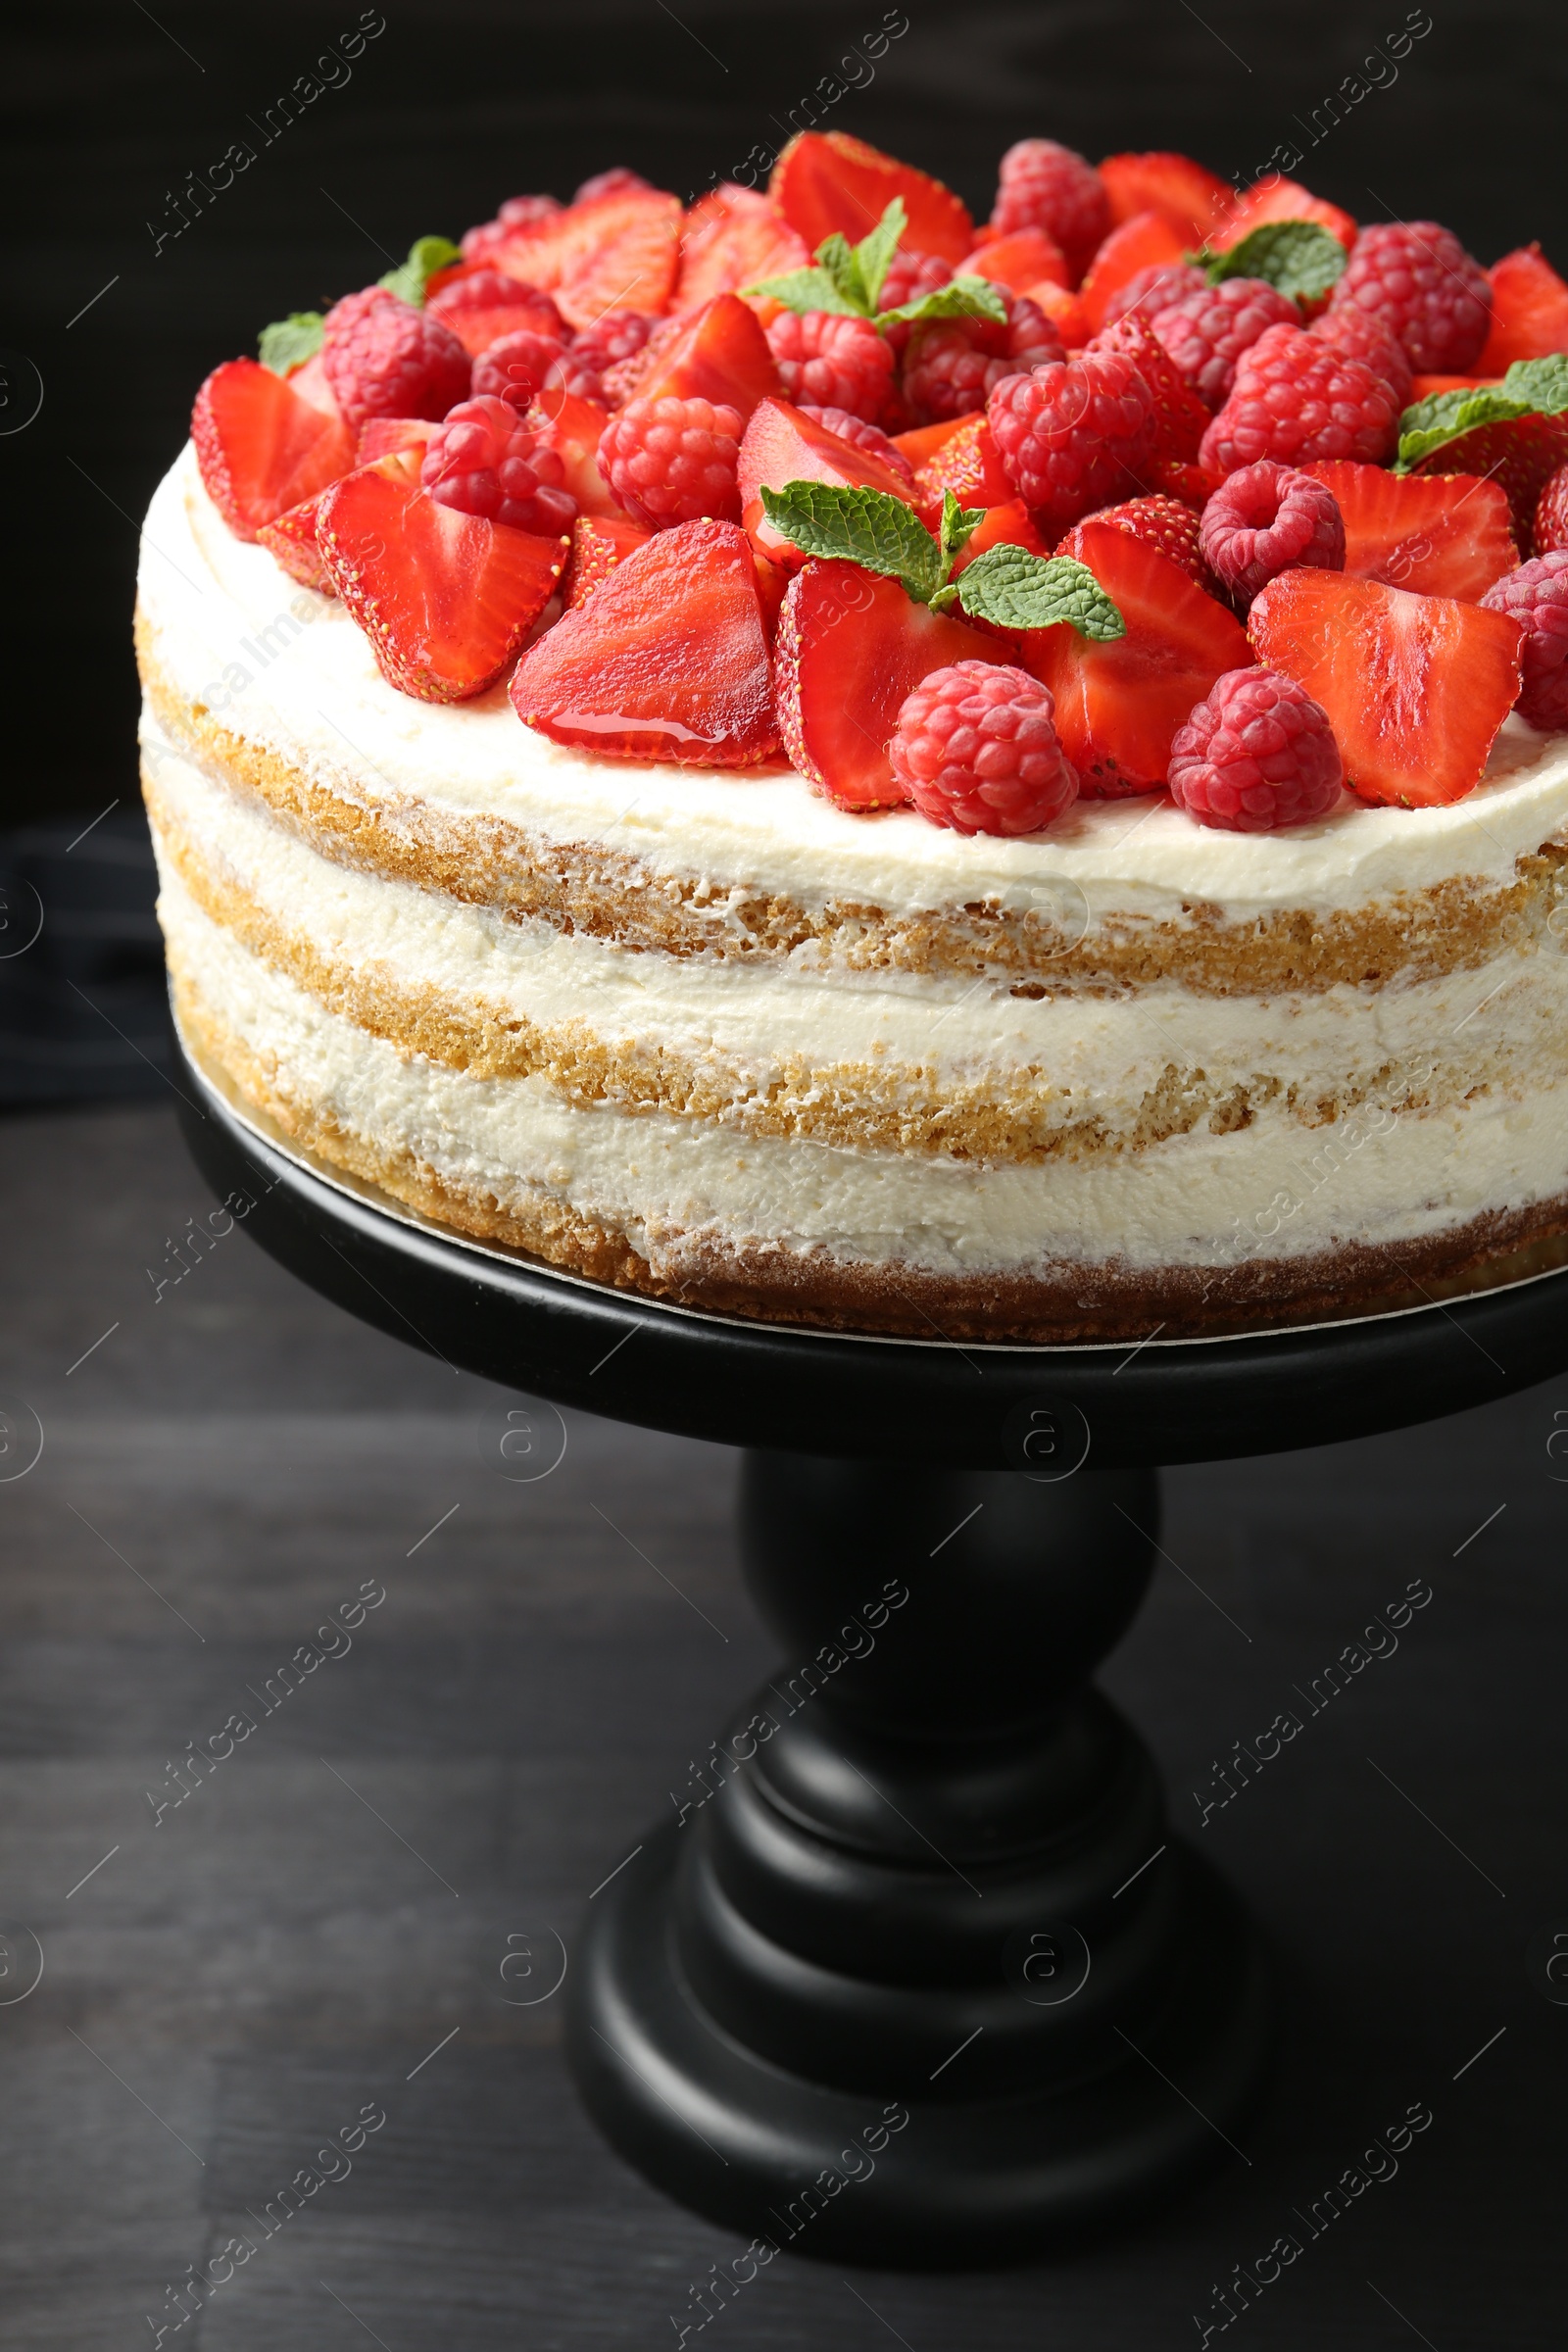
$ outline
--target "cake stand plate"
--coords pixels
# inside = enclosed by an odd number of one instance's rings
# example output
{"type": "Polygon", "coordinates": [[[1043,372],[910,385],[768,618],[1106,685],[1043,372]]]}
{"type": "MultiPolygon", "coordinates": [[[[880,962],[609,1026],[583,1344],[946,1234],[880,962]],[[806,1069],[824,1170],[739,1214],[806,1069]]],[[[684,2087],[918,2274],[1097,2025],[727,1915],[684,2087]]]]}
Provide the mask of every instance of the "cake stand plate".
{"type": "Polygon", "coordinates": [[[1283,1450],[1417,1422],[1509,1394],[1568,1365],[1568,1282],[1557,1273],[1413,1312],[1217,1342],[1040,1349],[881,1340],[725,1319],[618,1294],[440,1230],[270,1134],[186,1054],[177,1075],[191,1153],[260,1245],[311,1285],[366,1321],[485,1378],[598,1414],[747,1447],[739,1534],[749,1591],[781,1647],[778,1673],[743,1702],[665,1817],[592,1898],[569,1978],[568,2051],[584,2099],[611,2141],[654,2181],[748,2241],[710,2290],[715,2303],[778,2250],[908,2268],[1036,2256],[1167,2198],[1234,2151],[1266,2077],[1272,2034],[1268,1970],[1255,1929],[1227,1887],[1168,1827],[1158,1774],[1140,1737],[1089,1680],[1140,1606],[1157,1554],[1157,1464],[1283,1450]]]}

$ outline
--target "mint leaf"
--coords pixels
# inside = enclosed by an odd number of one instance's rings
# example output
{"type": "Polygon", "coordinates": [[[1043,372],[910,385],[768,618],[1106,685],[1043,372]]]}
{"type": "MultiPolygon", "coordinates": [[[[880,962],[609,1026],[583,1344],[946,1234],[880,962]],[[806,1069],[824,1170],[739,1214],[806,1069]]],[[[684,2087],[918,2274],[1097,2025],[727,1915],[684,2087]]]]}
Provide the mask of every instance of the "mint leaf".
{"type": "Polygon", "coordinates": [[[1393,470],[1400,474],[1409,473],[1421,461],[1477,426],[1508,420],[1531,412],[1534,405],[1529,399],[1512,397],[1500,387],[1461,388],[1431,396],[1407,409],[1401,416],[1397,457],[1393,470]]]}
{"type": "Polygon", "coordinates": [[[1501,388],[1508,397],[1525,401],[1530,409],[1542,414],[1555,415],[1568,408],[1568,355],[1560,354],[1512,363],[1505,372],[1501,388]]]}
{"type": "Polygon", "coordinates": [[[1094,642],[1108,642],[1126,635],[1126,624],[1120,612],[1088,567],[1070,557],[1043,560],[1016,546],[1001,542],[979,554],[961,573],[956,583],[959,605],[967,614],[1013,630],[1034,630],[1065,622],[1094,642]]]}
{"type": "Polygon", "coordinates": [[[895,197],[885,210],[878,224],[854,250],[867,312],[875,312],[889,266],[907,223],[907,217],[902,198],[895,197]]]}
{"type": "Polygon", "coordinates": [[[953,562],[984,519],[986,509],[962,510],[952,490],[944,489],[938,539],[939,571],[941,579],[948,584],[941,587],[929,601],[940,609],[950,604],[958,593],[956,584],[948,581],[953,562]]]}
{"type": "Polygon", "coordinates": [[[953,279],[949,284],[912,301],[876,315],[875,323],[881,328],[894,321],[919,322],[924,320],[965,317],[980,318],[999,324],[1006,324],[1006,307],[999,290],[984,278],[964,274],[953,279]]]}
{"type": "Polygon", "coordinates": [[[405,263],[384,274],[377,282],[414,307],[423,307],[429,279],[438,271],[462,261],[461,249],[447,238],[431,235],[416,240],[405,263]]]}
{"type": "Polygon", "coordinates": [[[259,355],[262,366],[281,377],[314,356],[321,348],[323,319],[320,313],[308,312],[291,315],[283,320],[271,322],[262,330],[259,339],[259,355]]]}
{"type": "Polygon", "coordinates": [[[1200,257],[1212,284],[1237,275],[1262,279],[1290,299],[1302,304],[1314,304],[1326,297],[1347,267],[1348,256],[1337,237],[1320,224],[1303,219],[1269,221],[1252,230],[1228,252],[1200,257]]]}
{"type": "Polygon", "coordinates": [[[816,249],[815,259],[818,271],[827,278],[846,309],[858,315],[864,315],[869,311],[857,253],[842,233],[834,231],[816,249]]]}
{"type": "Polygon", "coordinates": [[[800,314],[815,311],[827,311],[838,315],[864,316],[864,311],[840,294],[833,280],[823,269],[807,268],[763,280],[742,289],[746,295],[768,296],[781,302],[787,308],[800,314]]]}
{"type": "Polygon", "coordinates": [[[760,494],[766,516],[783,534],[809,556],[852,561],[871,570],[898,578],[914,601],[928,603],[941,587],[945,569],[936,541],[904,500],[866,488],[795,480],[779,491],[764,487],[760,494]]]}

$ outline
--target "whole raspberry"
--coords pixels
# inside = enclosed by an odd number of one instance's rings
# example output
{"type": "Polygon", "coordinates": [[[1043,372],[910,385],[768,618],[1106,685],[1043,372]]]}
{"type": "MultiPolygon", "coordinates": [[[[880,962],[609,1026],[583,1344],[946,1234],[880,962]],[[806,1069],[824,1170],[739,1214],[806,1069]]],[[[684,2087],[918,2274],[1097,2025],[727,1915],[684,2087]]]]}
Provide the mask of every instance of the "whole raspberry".
{"type": "MultiPolygon", "coordinates": [[[[915,300],[950,283],[954,274],[954,266],[938,257],[901,248],[895,251],[880,291],[877,308],[883,313],[915,300]]],[[[901,360],[913,328],[907,320],[890,321],[882,330],[897,360],[901,360]]]]}
{"type": "Polygon", "coordinates": [[[876,426],[840,409],[831,407],[802,406],[802,413],[842,439],[877,457],[904,479],[912,483],[914,478],[913,469],[903,452],[876,426]]]}
{"type": "Polygon", "coordinates": [[[1326,311],[1306,328],[1312,337],[1360,362],[1387,382],[1401,412],[1409,404],[1413,373],[1402,344],[1382,318],[1354,304],[1326,311]]]}
{"type": "Polygon", "coordinates": [[[887,341],[867,318],[816,311],[800,314],[785,310],[766,327],[766,336],[786,397],[795,404],[838,407],[873,422],[883,410],[892,384],[894,355],[887,341]]]}
{"type": "Polygon", "coordinates": [[[1535,553],[1541,556],[1568,547],[1568,466],[1563,466],[1550,475],[1543,489],[1535,512],[1533,536],[1535,553]]]}
{"type": "Polygon", "coordinates": [[[1198,545],[1212,572],[1244,611],[1266,582],[1293,565],[1344,570],[1348,543],[1342,512],[1330,489],[1314,478],[1266,460],[1231,474],[1203,507],[1198,545]]]}
{"type": "Polygon", "coordinates": [[[1312,821],[1336,806],[1343,785],[1343,761],[1326,711],[1293,678],[1256,666],[1224,673],[1174,737],[1167,779],[1173,800],[1200,824],[1241,832],[1262,832],[1312,821]]]}
{"type": "Polygon", "coordinates": [[[385,288],[372,287],[340,300],[325,316],[321,359],[329,387],[345,418],[356,428],[368,417],[382,416],[439,419],[469,391],[470,361],[461,342],[435,315],[404,303],[385,288]]]}
{"type": "Polygon", "coordinates": [[[569,345],[558,360],[549,380],[574,396],[611,406],[604,393],[603,376],[608,369],[639,353],[647,343],[654,319],[636,311],[611,311],[571,338],[569,345]]]}
{"type": "Polygon", "coordinates": [[[1022,669],[967,659],[928,674],[901,704],[888,754],[894,772],[920,812],[933,822],[964,834],[1023,835],[1038,832],[1061,814],[1078,796],[1078,775],[1062,751],[1054,723],[1054,706],[1052,692],[1022,669]]]}
{"type": "Polygon", "coordinates": [[[1115,353],[1087,353],[1072,361],[1045,364],[1028,373],[1004,377],[991,392],[987,405],[988,421],[1008,476],[1047,533],[1056,535],[1094,509],[1135,491],[1153,447],[1156,418],[1154,395],[1130,359],[1115,353]]]}
{"type": "Polygon", "coordinates": [[[1004,325],[979,318],[956,318],[915,325],[905,357],[902,389],[917,424],[936,422],[982,410],[993,387],[1004,377],[1066,356],[1054,325],[1030,298],[998,286],[1008,316],[1004,325]]]}
{"type": "Polygon", "coordinates": [[[1104,319],[1107,325],[1131,315],[1152,318],[1159,310],[1208,286],[1206,274],[1199,266],[1182,263],[1155,263],[1141,269],[1111,295],[1104,319]]]}
{"type": "Polygon", "coordinates": [[[598,445],[598,465],[614,497],[631,518],[655,530],[699,517],[737,521],[741,511],[735,469],[744,423],[740,412],[728,405],[669,396],[631,402],[608,423],[598,445]]]}
{"type": "Polygon", "coordinates": [[[526,310],[529,316],[515,319],[514,332],[525,327],[563,346],[570,339],[570,330],[550,294],[494,270],[482,269],[449,282],[428,298],[426,312],[448,323],[456,314],[477,310],[526,310]]]}
{"type": "Polygon", "coordinates": [[[1568,549],[1556,549],[1535,558],[1494,583],[1479,600],[1484,608],[1509,614],[1524,624],[1525,634],[1522,645],[1523,682],[1516,708],[1532,726],[1548,731],[1568,730],[1568,549]]]}
{"type": "Polygon", "coordinates": [[[1400,409],[1388,384],[1359,362],[1347,357],[1306,332],[1282,323],[1270,327],[1239,360],[1234,389],[1204,434],[1199,453],[1200,464],[1225,475],[1268,458],[1292,465],[1338,458],[1378,465],[1394,454],[1400,409]]]}
{"type": "Polygon", "coordinates": [[[1187,294],[1152,315],[1150,323],[1154,334],[1168,352],[1184,380],[1213,411],[1221,407],[1233,387],[1238,360],[1270,325],[1300,323],[1297,305],[1264,280],[1237,276],[1187,294]]]}
{"type": "Polygon", "coordinates": [[[460,242],[465,261],[483,261],[512,233],[560,212],[563,208],[559,200],[550,194],[512,197],[499,206],[496,218],[467,229],[460,242]]]}
{"type": "Polygon", "coordinates": [[[1374,225],[1362,230],[1331,297],[1331,309],[1352,304],[1382,318],[1397,336],[1415,372],[1465,372],[1478,358],[1487,339],[1492,314],[1492,289],[1485,274],[1452,232],[1430,220],[1374,225]]]}
{"type": "Polygon", "coordinates": [[[573,200],[573,204],[584,204],[609,196],[625,194],[652,189],[653,184],[628,167],[612,167],[591,176],[577,187],[573,200]]]}
{"type": "Polygon", "coordinates": [[[475,397],[502,398],[521,413],[529,407],[563,354],[563,345],[528,328],[521,328],[496,339],[473,364],[472,390],[475,397]]]}
{"type": "Polygon", "coordinates": [[[564,486],[563,459],[519,424],[516,410],[501,399],[486,397],[465,401],[453,409],[426,445],[419,477],[435,504],[547,537],[567,531],[577,512],[577,501],[564,486]]]}
{"type": "Polygon", "coordinates": [[[1026,139],[1010,147],[1002,159],[997,196],[990,224],[1000,236],[1030,228],[1042,229],[1055,240],[1079,277],[1111,226],[1108,197],[1098,172],[1079,154],[1050,139],[1026,139]]]}

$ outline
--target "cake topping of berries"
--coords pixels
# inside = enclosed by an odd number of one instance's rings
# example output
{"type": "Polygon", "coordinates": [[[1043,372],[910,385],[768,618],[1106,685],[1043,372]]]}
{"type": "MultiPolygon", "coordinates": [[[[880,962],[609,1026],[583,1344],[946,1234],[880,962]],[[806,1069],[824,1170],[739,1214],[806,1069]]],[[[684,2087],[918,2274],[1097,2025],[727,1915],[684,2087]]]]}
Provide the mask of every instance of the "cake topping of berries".
{"type": "Polygon", "coordinates": [[[1568,464],[1560,466],[1549,476],[1541,493],[1534,516],[1534,544],[1538,556],[1568,547],[1568,464]]]}
{"type": "Polygon", "coordinates": [[[900,202],[907,227],[907,243],[918,252],[938,256],[956,265],[975,244],[972,220],[961,201],[940,181],[847,133],[807,131],[794,138],[779,156],[770,179],[767,195],[813,253],[827,237],[862,238],[867,223],[882,220],[891,202],[900,202]]]}
{"type": "Polygon", "coordinates": [[[1379,466],[1341,462],[1314,462],[1307,470],[1331,491],[1340,509],[1346,539],[1344,569],[1348,573],[1423,594],[1469,602],[1482,602],[1487,590],[1520,561],[1511,532],[1508,499],[1501,484],[1469,474],[1396,475],[1379,466]]]}
{"type": "Polygon", "coordinates": [[[910,499],[911,489],[906,470],[896,469],[878,451],[859,440],[852,440],[784,400],[768,398],[760,403],[748,424],[739,455],[737,472],[744,526],[760,554],[794,570],[805,561],[805,551],[770,522],[761,501],[765,490],[780,491],[804,481],[818,481],[828,485],[865,487],[895,498],[910,499]]]}
{"type": "Polygon", "coordinates": [[[1314,338],[1362,363],[1387,383],[1401,413],[1409,403],[1413,370],[1400,340],[1383,318],[1353,303],[1329,309],[1312,321],[1307,331],[1314,338]]]}
{"type": "Polygon", "coordinates": [[[606,427],[599,445],[599,465],[613,496],[632,518],[655,530],[705,516],[739,521],[741,507],[735,468],[745,421],[737,409],[703,399],[662,398],[631,401],[606,427]]]}
{"type": "Polygon", "coordinates": [[[1066,256],[1075,275],[1080,275],[1112,226],[1109,197],[1099,174],[1080,154],[1053,140],[1032,137],[1016,143],[1003,155],[991,225],[1000,236],[1035,227],[1049,234],[1066,256]]]}
{"type": "Polygon", "coordinates": [[[875,425],[839,408],[803,405],[800,413],[853,446],[875,456],[911,485],[915,475],[907,459],[889,437],[875,425]]]}
{"type": "Polygon", "coordinates": [[[1568,459],[1568,354],[1511,364],[1498,385],[1467,385],[1436,393],[1409,409],[1401,418],[1396,472],[1444,472],[1459,470],[1498,480],[1508,495],[1516,536],[1523,550],[1529,548],[1536,508],[1548,477],[1568,459]]]}
{"type": "Polygon", "coordinates": [[[504,399],[519,412],[526,412],[563,358],[564,346],[526,327],[498,337],[474,362],[470,386],[475,397],[504,399]]]}
{"type": "Polygon", "coordinates": [[[1233,831],[1265,832],[1313,821],[1327,813],[1341,798],[1344,766],[1327,712],[1298,682],[1273,670],[1250,666],[1223,674],[1173,738],[1168,783],[1174,801],[1200,824],[1233,831]]]}
{"type": "Polygon", "coordinates": [[[1299,325],[1298,307],[1263,279],[1234,276],[1184,295],[1150,317],[1152,330],[1170,356],[1186,383],[1213,410],[1218,410],[1232,390],[1238,360],[1269,326],[1281,323],[1299,325]]]}
{"type": "Polygon", "coordinates": [[[342,418],[309,403],[289,383],[256,361],[241,359],[221,364],[201,385],[193,410],[191,435],[204,487],[230,529],[241,539],[253,540],[262,524],[270,524],[333,482],[355,463],[354,437],[342,418]]]}
{"type": "MultiPolygon", "coordinates": [[[[1147,542],[1180,564],[1198,586],[1212,594],[1217,584],[1201,550],[1200,514],[1193,506],[1171,496],[1152,494],[1099,511],[1086,519],[1091,524],[1109,524],[1147,542]]],[[[1060,541],[1056,552],[1082,559],[1077,535],[1082,526],[1077,526],[1060,541]]]]}
{"type": "Polygon", "coordinates": [[[502,399],[480,398],[458,404],[431,436],[423,457],[420,478],[434,500],[458,512],[482,516],[519,530],[557,536],[568,530],[577,511],[576,501],[564,486],[564,470],[561,457],[521,424],[514,409],[502,399]]]}
{"type": "Polygon", "coordinates": [[[324,372],[342,414],[355,427],[371,416],[424,416],[437,420],[469,392],[470,360],[462,343],[438,316],[402,301],[383,287],[372,287],[344,298],[327,313],[323,324],[322,357],[324,372]]]}
{"type": "Polygon", "coordinates": [[[1374,224],[1362,231],[1331,298],[1333,308],[1352,303],[1382,318],[1397,336],[1415,372],[1461,372],[1473,366],[1488,338],[1493,293],[1485,274],[1452,232],[1433,221],[1374,224]]]}
{"type": "Polygon", "coordinates": [[[1556,549],[1539,556],[1496,581],[1480,600],[1484,608],[1509,615],[1523,624],[1523,678],[1517,708],[1530,724],[1547,731],[1568,730],[1568,550],[1556,549]]]}
{"type": "Polygon", "coordinates": [[[972,318],[937,320],[913,326],[905,356],[901,387],[917,424],[964,416],[983,409],[992,389],[1004,377],[1066,357],[1056,329],[1032,298],[1000,286],[997,292],[1006,312],[1005,323],[972,318]]]}
{"type": "Polygon", "coordinates": [[[550,295],[490,269],[466,269],[444,275],[427,298],[425,309],[450,328],[472,358],[477,358],[503,336],[526,328],[550,342],[564,346],[570,332],[550,295]]]}
{"type": "Polygon", "coordinates": [[[655,321],[640,312],[612,310],[593,325],[573,335],[555,363],[548,379],[580,398],[596,401],[608,408],[611,404],[605,393],[604,378],[609,370],[644,350],[655,321]]]}
{"type": "Polygon", "coordinates": [[[1294,564],[1343,570],[1346,559],[1346,527],[1336,498],[1323,481],[1267,460],[1230,474],[1204,508],[1200,528],[1200,551],[1213,572],[1244,611],[1266,582],[1294,564]]]}
{"type": "Polygon", "coordinates": [[[1159,311],[1191,295],[1205,293],[1210,285],[1204,270],[1184,262],[1155,262],[1134,271],[1119,289],[1110,314],[1117,319],[1136,315],[1151,320],[1159,311]]]}
{"type": "Polygon", "coordinates": [[[1318,459],[1348,459],[1376,463],[1393,455],[1399,415],[1391,387],[1365,366],[1295,327],[1282,323],[1270,327],[1241,356],[1232,392],[1206,431],[1199,453],[1200,462],[1225,475],[1268,458],[1292,466],[1318,459]]]}
{"type": "Polygon", "coordinates": [[[1023,669],[966,659],[928,673],[901,705],[888,749],[893,773],[916,808],[931,821],[964,834],[1023,835],[1043,830],[1077,798],[1078,781],[1056,736],[1051,691],[1023,669]]]}
{"type": "Polygon", "coordinates": [[[841,409],[873,423],[886,407],[894,370],[894,351],[868,318],[816,310],[801,314],[786,309],[767,326],[766,337],[785,396],[796,404],[841,409]]]}
{"type": "Polygon", "coordinates": [[[1114,353],[1086,353],[1076,360],[1036,367],[1029,374],[1005,377],[989,395],[987,417],[1005,468],[1024,502],[1039,513],[1044,529],[1060,531],[1093,510],[1140,488],[1142,466],[1153,451],[1156,413],[1152,391],[1132,361],[1114,353]]]}

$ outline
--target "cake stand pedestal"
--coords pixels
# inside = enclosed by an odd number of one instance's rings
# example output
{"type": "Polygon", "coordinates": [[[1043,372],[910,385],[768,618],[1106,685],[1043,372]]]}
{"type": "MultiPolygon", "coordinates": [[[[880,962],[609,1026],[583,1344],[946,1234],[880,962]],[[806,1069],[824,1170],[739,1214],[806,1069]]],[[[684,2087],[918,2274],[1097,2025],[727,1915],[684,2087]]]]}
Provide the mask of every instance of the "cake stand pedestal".
{"type": "Polygon", "coordinates": [[[951,2266],[1039,2254],[1164,2199],[1232,2151],[1266,2076],[1272,2031],[1267,1969],[1254,1927],[1224,1883],[1168,1828],[1159,1777],[1138,1734],[1088,1679],[1136,1614],[1156,1557],[1156,1464],[1287,1449],[1411,1423],[1520,1390],[1568,1364],[1568,1287],[1560,1274],[1408,1315],[1222,1343],[1056,1350],[877,1341],[707,1317],[608,1291],[438,1233],[259,1134],[188,1060],[179,1074],[191,1152],[220,1194],[247,1197],[246,1230],[294,1273],[365,1320],[496,1382],[603,1415],[746,1446],[740,1543],[750,1591],[780,1646],[779,1671],[742,1702],[663,1817],[592,1898],[568,1977],[570,2063],[606,2136],[659,2186],[758,2244],[738,2264],[771,2260],[768,2248],[902,2267],[951,2266]]]}

